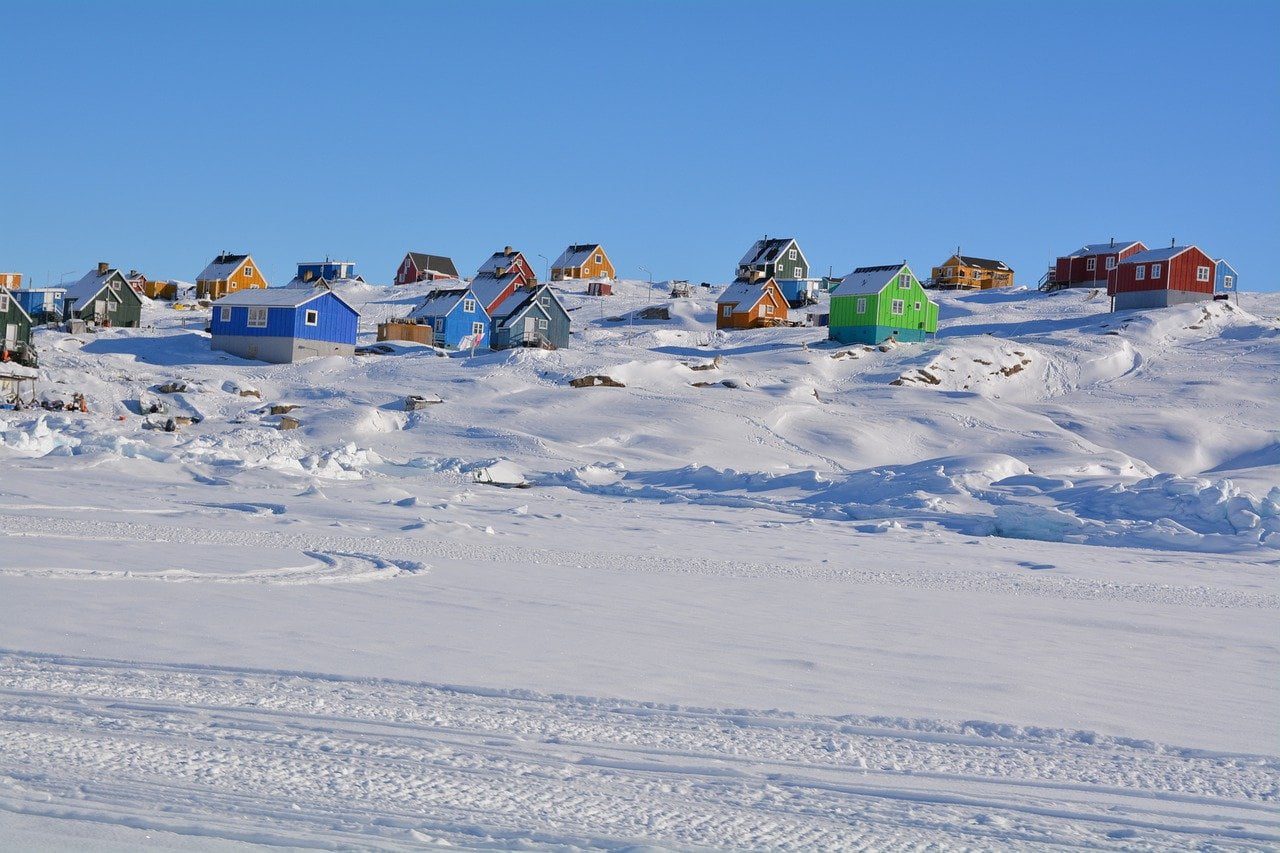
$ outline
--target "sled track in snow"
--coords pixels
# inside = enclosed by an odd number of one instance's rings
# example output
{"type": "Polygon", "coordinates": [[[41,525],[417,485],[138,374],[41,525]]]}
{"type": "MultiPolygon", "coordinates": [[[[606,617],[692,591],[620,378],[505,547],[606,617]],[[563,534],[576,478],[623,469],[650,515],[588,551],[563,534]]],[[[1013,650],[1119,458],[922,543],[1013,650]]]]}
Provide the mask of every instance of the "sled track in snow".
{"type": "Polygon", "coordinates": [[[0,812],[83,821],[233,840],[325,848],[408,848],[431,842],[479,846],[611,848],[645,842],[664,846],[799,849],[1081,845],[1120,848],[1214,845],[1216,849],[1263,849],[1280,842],[1280,759],[1205,753],[1078,732],[871,718],[799,716],[778,712],[676,708],[608,700],[291,673],[72,658],[0,651],[0,812]]]}

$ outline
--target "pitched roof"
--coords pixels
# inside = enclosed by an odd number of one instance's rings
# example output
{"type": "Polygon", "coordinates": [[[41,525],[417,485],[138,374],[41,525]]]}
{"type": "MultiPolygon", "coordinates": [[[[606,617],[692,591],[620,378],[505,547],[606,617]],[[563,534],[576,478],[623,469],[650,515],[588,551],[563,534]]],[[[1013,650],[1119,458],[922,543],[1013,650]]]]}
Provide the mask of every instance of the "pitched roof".
{"type": "Polygon", "coordinates": [[[504,322],[540,297],[544,293],[550,295],[552,299],[567,314],[563,305],[550,287],[544,283],[531,288],[516,291],[496,306],[491,315],[494,322],[504,322]]]}
{"type": "MultiPolygon", "coordinates": [[[[476,298],[479,303],[479,297],[472,293],[471,288],[449,288],[433,290],[426,295],[423,301],[410,312],[409,318],[416,319],[439,316],[447,314],[461,301],[466,298],[476,298]]],[[[480,303],[479,308],[484,311],[484,305],[480,303]]]]}
{"type": "Polygon", "coordinates": [[[228,279],[242,263],[251,257],[247,254],[220,254],[213,259],[197,277],[197,281],[212,281],[228,279]]]}
{"type": "Polygon", "coordinates": [[[487,273],[491,274],[496,273],[499,269],[503,269],[510,265],[518,257],[523,257],[521,252],[512,249],[509,255],[504,251],[497,251],[488,259],[483,263],[477,272],[477,276],[487,273]]]}
{"type": "Polygon", "coordinates": [[[514,285],[517,278],[515,274],[510,274],[500,277],[494,275],[490,273],[486,273],[475,276],[471,283],[471,288],[487,309],[506,291],[514,285]]]}
{"type": "Polygon", "coordinates": [[[602,250],[601,244],[594,243],[590,244],[577,244],[568,246],[552,264],[552,268],[559,269],[581,267],[595,253],[602,250]]]}
{"type": "Polygon", "coordinates": [[[357,314],[357,310],[338,295],[329,290],[280,287],[273,287],[264,289],[251,289],[236,291],[217,300],[214,304],[220,307],[274,307],[297,308],[315,299],[330,295],[357,314]]]}
{"type": "Polygon", "coordinates": [[[1148,250],[1134,254],[1124,259],[1119,263],[1126,264],[1153,262],[1168,260],[1196,247],[1190,245],[1186,246],[1174,246],[1148,250]]]}
{"type": "MultiPolygon", "coordinates": [[[[760,302],[764,297],[768,289],[768,283],[775,281],[771,278],[756,282],[752,282],[746,279],[739,278],[729,285],[717,298],[717,304],[726,304],[735,303],[744,310],[748,310],[760,302]]],[[[777,287],[776,282],[774,282],[775,290],[777,287]]]]}
{"type": "Polygon", "coordinates": [[[1066,256],[1071,258],[1121,252],[1134,245],[1138,245],[1139,241],[1112,241],[1107,243],[1087,244],[1066,256]]]}
{"type": "Polygon", "coordinates": [[[964,265],[974,267],[996,271],[1005,271],[1009,272],[1013,271],[1002,261],[968,256],[956,255],[964,265]]]}
{"type": "Polygon", "coordinates": [[[124,276],[116,269],[112,268],[99,275],[96,269],[92,270],[75,283],[67,287],[63,296],[64,300],[72,300],[73,307],[78,305],[83,301],[87,302],[99,293],[113,276],[119,276],[127,289],[127,282],[123,282],[124,276]]]}
{"type": "Polygon", "coordinates": [[[859,267],[844,277],[838,285],[830,291],[830,296],[851,295],[866,295],[877,294],[897,276],[904,268],[908,273],[912,272],[906,263],[898,263],[889,265],[859,267]]]}
{"type": "Polygon", "coordinates": [[[755,242],[739,262],[739,266],[746,266],[773,262],[777,260],[788,246],[795,242],[794,238],[764,238],[755,242]]]}
{"type": "Polygon", "coordinates": [[[451,258],[448,257],[410,251],[408,254],[419,272],[430,271],[446,275],[453,278],[458,278],[458,272],[451,258]]]}

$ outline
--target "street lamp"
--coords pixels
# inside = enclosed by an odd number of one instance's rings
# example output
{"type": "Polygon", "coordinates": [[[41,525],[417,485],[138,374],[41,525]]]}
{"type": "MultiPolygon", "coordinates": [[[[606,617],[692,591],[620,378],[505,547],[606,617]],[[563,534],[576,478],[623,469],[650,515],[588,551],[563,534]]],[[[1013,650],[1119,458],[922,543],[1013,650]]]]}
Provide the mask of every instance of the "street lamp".
{"type": "Polygon", "coordinates": [[[544,260],[544,282],[550,282],[549,271],[549,259],[544,255],[538,252],[538,257],[544,260]]]}

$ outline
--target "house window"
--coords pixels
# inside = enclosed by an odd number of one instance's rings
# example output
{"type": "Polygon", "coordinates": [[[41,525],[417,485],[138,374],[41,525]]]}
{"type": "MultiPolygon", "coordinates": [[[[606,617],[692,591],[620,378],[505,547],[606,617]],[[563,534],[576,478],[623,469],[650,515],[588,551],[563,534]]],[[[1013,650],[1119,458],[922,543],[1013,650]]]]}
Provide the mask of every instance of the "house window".
{"type": "Polygon", "coordinates": [[[9,309],[9,298],[8,294],[0,293],[0,312],[7,312],[9,309]]]}
{"type": "Polygon", "coordinates": [[[1162,265],[1160,264],[1152,264],[1151,269],[1151,278],[1156,279],[1161,277],[1162,265]]]}
{"type": "Polygon", "coordinates": [[[909,289],[911,285],[909,274],[904,273],[899,276],[899,283],[898,285],[900,289],[909,289]]]}
{"type": "Polygon", "coordinates": [[[867,301],[865,297],[859,297],[856,302],[856,313],[860,315],[866,313],[867,301]]]}
{"type": "Polygon", "coordinates": [[[595,263],[598,264],[602,264],[603,260],[603,256],[601,254],[597,254],[595,257],[595,263]]]}
{"type": "Polygon", "coordinates": [[[920,311],[922,307],[922,303],[918,301],[917,300],[914,304],[914,310],[918,312],[919,311],[920,311]]]}
{"type": "Polygon", "coordinates": [[[309,309],[305,311],[304,324],[308,326],[316,326],[318,323],[318,310],[309,309]]]}
{"type": "Polygon", "coordinates": [[[539,330],[546,330],[548,327],[548,321],[543,318],[539,318],[537,322],[537,326],[539,330]]]}
{"type": "Polygon", "coordinates": [[[120,306],[118,302],[112,301],[108,301],[106,304],[106,308],[108,312],[112,312],[118,310],[120,306]]]}
{"type": "Polygon", "coordinates": [[[243,277],[251,277],[253,274],[253,270],[252,266],[246,265],[243,269],[243,277]]]}
{"type": "Polygon", "coordinates": [[[789,252],[788,259],[793,261],[797,259],[797,250],[793,248],[789,252]]]}
{"type": "Polygon", "coordinates": [[[114,280],[114,279],[110,281],[109,286],[112,291],[119,292],[120,288],[120,284],[119,280],[114,280]]]}
{"type": "Polygon", "coordinates": [[[904,312],[904,300],[896,299],[891,302],[891,314],[896,315],[902,315],[904,312]]]}
{"type": "Polygon", "coordinates": [[[1233,276],[1229,275],[1225,275],[1223,281],[1223,289],[1232,289],[1233,285],[1233,276]]]}
{"type": "Polygon", "coordinates": [[[1110,270],[1115,268],[1117,264],[1117,260],[1116,256],[1107,256],[1106,261],[1106,269],[1110,270]]]}
{"type": "Polygon", "coordinates": [[[550,296],[548,295],[543,295],[539,300],[541,304],[545,307],[549,307],[551,303],[550,296]]]}
{"type": "Polygon", "coordinates": [[[483,335],[484,331],[484,323],[476,321],[472,325],[472,335],[476,336],[483,335]]]}
{"type": "Polygon", "coordinates": [[[248,310],[247,327],[252,328],[265,328],[267,324],[268,310],[266,307],[250,307],[248,310]]]}
{"type": "Polygon", "coordinates": [[[802,266],[795,266],[794,269],[794,274],[796,278],[801,278],[803,274],[802,266]]]}
{"type": "Polygon", "coordinates": [[[474,313],[476,309],[476,302],[472,299],[466,299],[463,303],[463,309],[465,313],[474,313]]]}
{"type": "Polygon", "coordinates": [[[1094,271],[1096,268],[1096,258],[1091,257],[1086,260],[1086,271],[1094,271]]]}
{"type": "Polygon", "coordinates": [[[774,313],[774,305],[765,305],[765,314],[768,316],[772,316],[774,313]]]}
{"type": "Polygon", "coordinates": [[[728,304],[723,306],[722,311],[722,316],[727,318],[732,316],[733,312],[733,305],[728,304]]]}
{"type": "Polygon", "coordinates": [[[1141,281],[1145,280],[1146,274],[1146,269],[1145,265],[1137,265],[1135,272],[1135,280],[1141,281]]]}
{"type": "Polygon", "coordinates": [[[219,308],[219,317],[221,322],[226,323],[231,321],[231,308],[224,306],[219,308]]]}
{"type": "Polygon", "coordinates": [[[1210,280],[1210,268],[1207,266],[1197,266],[1197,281],[1206,282],[1210,280]]]}

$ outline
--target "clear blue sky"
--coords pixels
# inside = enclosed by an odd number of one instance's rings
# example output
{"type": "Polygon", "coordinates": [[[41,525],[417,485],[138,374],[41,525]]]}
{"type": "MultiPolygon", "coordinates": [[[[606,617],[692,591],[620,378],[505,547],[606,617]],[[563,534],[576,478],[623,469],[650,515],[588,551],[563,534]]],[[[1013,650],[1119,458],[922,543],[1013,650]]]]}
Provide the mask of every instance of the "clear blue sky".
{"type": "Polygon", "coordinates": [[[407,249],[449,254],[468,275],[496,248],[514,244],[540,267],[570,242],[602,241],[624,276],[724,281],[749,243],[764,234],[798,237],[816,272],[907,259],[922,274],[954,250],[1008,261],[1022,283],[1034,285],[1053,255],[1114,236],[1165,246],[1172,236],[1233,261],[1247,290],[1280,288],[1271,253],[1280,234],[1280,3],[1270,2],[556,2],[79,2],[2,0],[4,48],[0,87],[0,270],[25,272],[38,284],[103,260],[156,277],[191,279],[219,250],[251,251],[274,285],[285,283],[299,259],[350,258],[370,281],[387,282],[407,249]]]}

